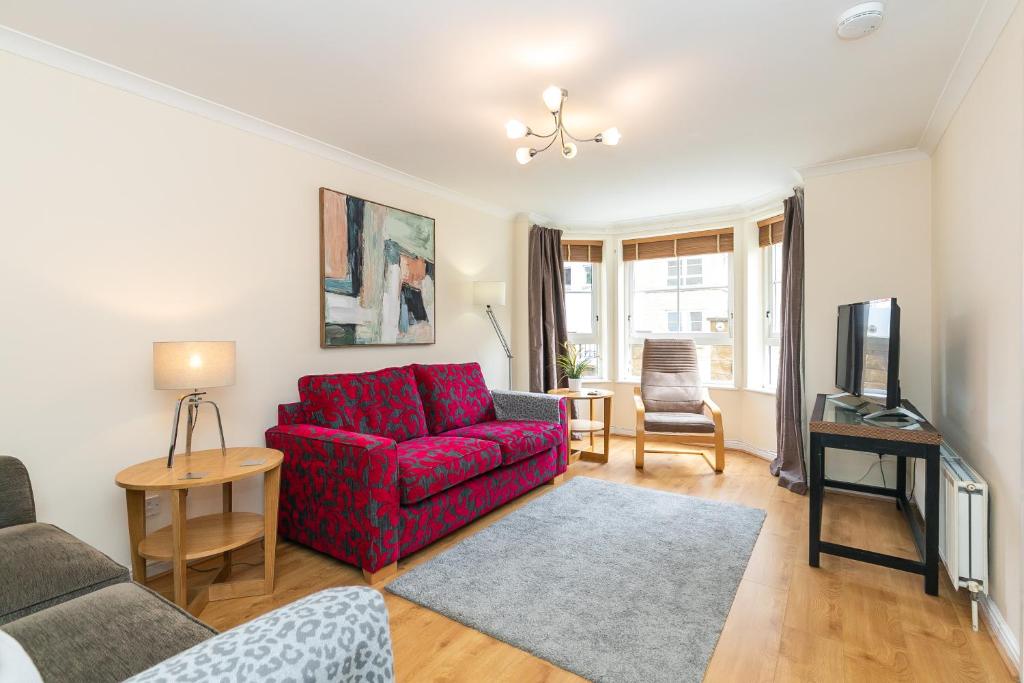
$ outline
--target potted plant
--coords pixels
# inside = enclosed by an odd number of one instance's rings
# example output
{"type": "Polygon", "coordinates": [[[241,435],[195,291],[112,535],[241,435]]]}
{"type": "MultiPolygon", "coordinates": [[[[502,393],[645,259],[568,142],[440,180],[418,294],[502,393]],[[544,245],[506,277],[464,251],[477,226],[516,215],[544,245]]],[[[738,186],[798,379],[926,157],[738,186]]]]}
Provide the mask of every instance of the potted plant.
{"type": "Polygon", "coordinates": [[[593,370],[596,356],[581,352],[576,345],[566,342],[564,346],[566,352],[556,357],[556,364],[564,376],[568,379],[569,389],[573,391],[580,391],[582,387],[582,379],[585,374],[593,370]]]}

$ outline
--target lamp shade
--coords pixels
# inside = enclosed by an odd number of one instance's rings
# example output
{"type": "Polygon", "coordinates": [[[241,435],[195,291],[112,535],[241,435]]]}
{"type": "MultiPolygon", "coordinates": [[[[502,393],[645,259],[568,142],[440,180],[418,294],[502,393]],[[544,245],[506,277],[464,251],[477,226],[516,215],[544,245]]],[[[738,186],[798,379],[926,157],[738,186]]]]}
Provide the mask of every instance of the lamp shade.
{"type": "Polygon", "coordinates": [[[153,342],[153,380],[155,389],[193,389],[219,387],[233,385],[235,381],[235,366],[236,346],[234,341],[178,341],[174,342],[153,342]]]}
{"type": "Polygon", "coordinates": [[[506,302],[506,283],[503,281],[478,281],[474,283],[474,302],[478,305],[504,306],[506,302]]]}

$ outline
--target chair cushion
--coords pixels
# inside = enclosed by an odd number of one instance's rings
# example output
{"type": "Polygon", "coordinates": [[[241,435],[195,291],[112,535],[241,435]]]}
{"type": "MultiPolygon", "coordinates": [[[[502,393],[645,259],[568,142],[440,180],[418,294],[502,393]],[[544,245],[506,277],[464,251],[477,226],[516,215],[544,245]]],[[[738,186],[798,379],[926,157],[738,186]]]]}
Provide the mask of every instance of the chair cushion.
{"type": "Polygon", "coordinates": [[[362,373],[304,376],[299,381],[299,391],[308,419],[317,426],[388,437],[398,442],[427,435],[427,428],[423,408],[413,372],[408,366],[362,373]]]}
{"type": "Polygon", "coordinates": [[[445,436],[467,437],[495,442],[500,446],[503,464],[508,465],[525,459],[547,450],[562,443],[565,435],[564,428],[561,424],[535,420],[493,420],[446,432],[445,436]]]}
{"type": "Polygon", "coordinates": [[[29,523],[0,529],[0,625],[109,585],[129,581],[128,570],[99,551],[60,529],[49,524],[29,523]]]}
{"type": "Polygon", "coordinates": [[[691,413],[700,413],[703,408],[704,391],[701,385],[699,373],[695,371],[671,372],[663,372],[643,370],[641,377],[641,396],[646,410],[650,412],[691,413]]]}
{"type": "Polygon", "coordinates": [[[430,434],[439,434],[453,429],[495,419],[493,398],[487,387],[479,363],[412,365],[415,375],[430,434]]]}
{"type": "Polygon", "coordinates": [[[645,413],[645,430],[649,432],[674,433],[714,433],[715,429],[714,422],[706,415],[686,412],[656,412],[652,413],[645,413]]]}
{"type": "Polygon", "coordinates": [[[92,681],[122,681],[215,635],[215,631],[149,590],[134,583],[123,583],[98,590],[6,624],[2,628],[20,644],[33,660],[45,681],[49,683],[92,681]]]}
{"type": "Polygon", "coordinates": [[[496,468],[502,463],[501,452],[497,445],[489,441],[467,438],[457,438],[445,436],[429,436],[410,440],[400,443],[397,448],[399,490],[402,504],[415,503],[478,475],[496,468]]]}

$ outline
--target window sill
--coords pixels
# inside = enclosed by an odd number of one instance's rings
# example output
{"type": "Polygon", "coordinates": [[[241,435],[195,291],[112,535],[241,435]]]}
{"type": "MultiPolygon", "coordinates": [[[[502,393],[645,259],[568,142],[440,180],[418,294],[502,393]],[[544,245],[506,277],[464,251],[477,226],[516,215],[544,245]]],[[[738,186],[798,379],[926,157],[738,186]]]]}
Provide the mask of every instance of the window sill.
{"type": "Polygon", "coordinates": [[[754,393],[775,396],[777,395],[777,389],[774,387],[748,387],[744,390],[754,393]]]}

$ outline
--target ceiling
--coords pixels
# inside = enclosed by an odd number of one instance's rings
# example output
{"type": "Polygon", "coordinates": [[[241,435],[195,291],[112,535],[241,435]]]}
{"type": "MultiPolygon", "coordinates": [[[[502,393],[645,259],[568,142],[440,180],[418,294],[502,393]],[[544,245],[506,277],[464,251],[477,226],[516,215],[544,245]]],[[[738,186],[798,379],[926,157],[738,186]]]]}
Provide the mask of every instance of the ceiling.
{"type": "Polygon", "coordinates": [[[742,203],[785,191],[796,179],[793,168],[916,147],[985,0],[891,0],[880,32],[857,42],[842,42],[834,34],[835,19],[855,0],[719,0],[700,2],[562,0],[392,2],[243,0],[179,0],[159,3],[134,0],[0,0],[1,24],[312,137],[463,194],[514,211],[530,211],[564,222],[607,222],[703,210],[742,203]],[[553,150],[520,167],[512,157],[516,142],[505,139],[504,121],[515,117],[540,130],[551,122],[539,95],[552,82],[569,90],[566,124],[580,138],[616,124],[624,135],[620,146],[582,145],[577,158],[566,162],[553,150]]]}

